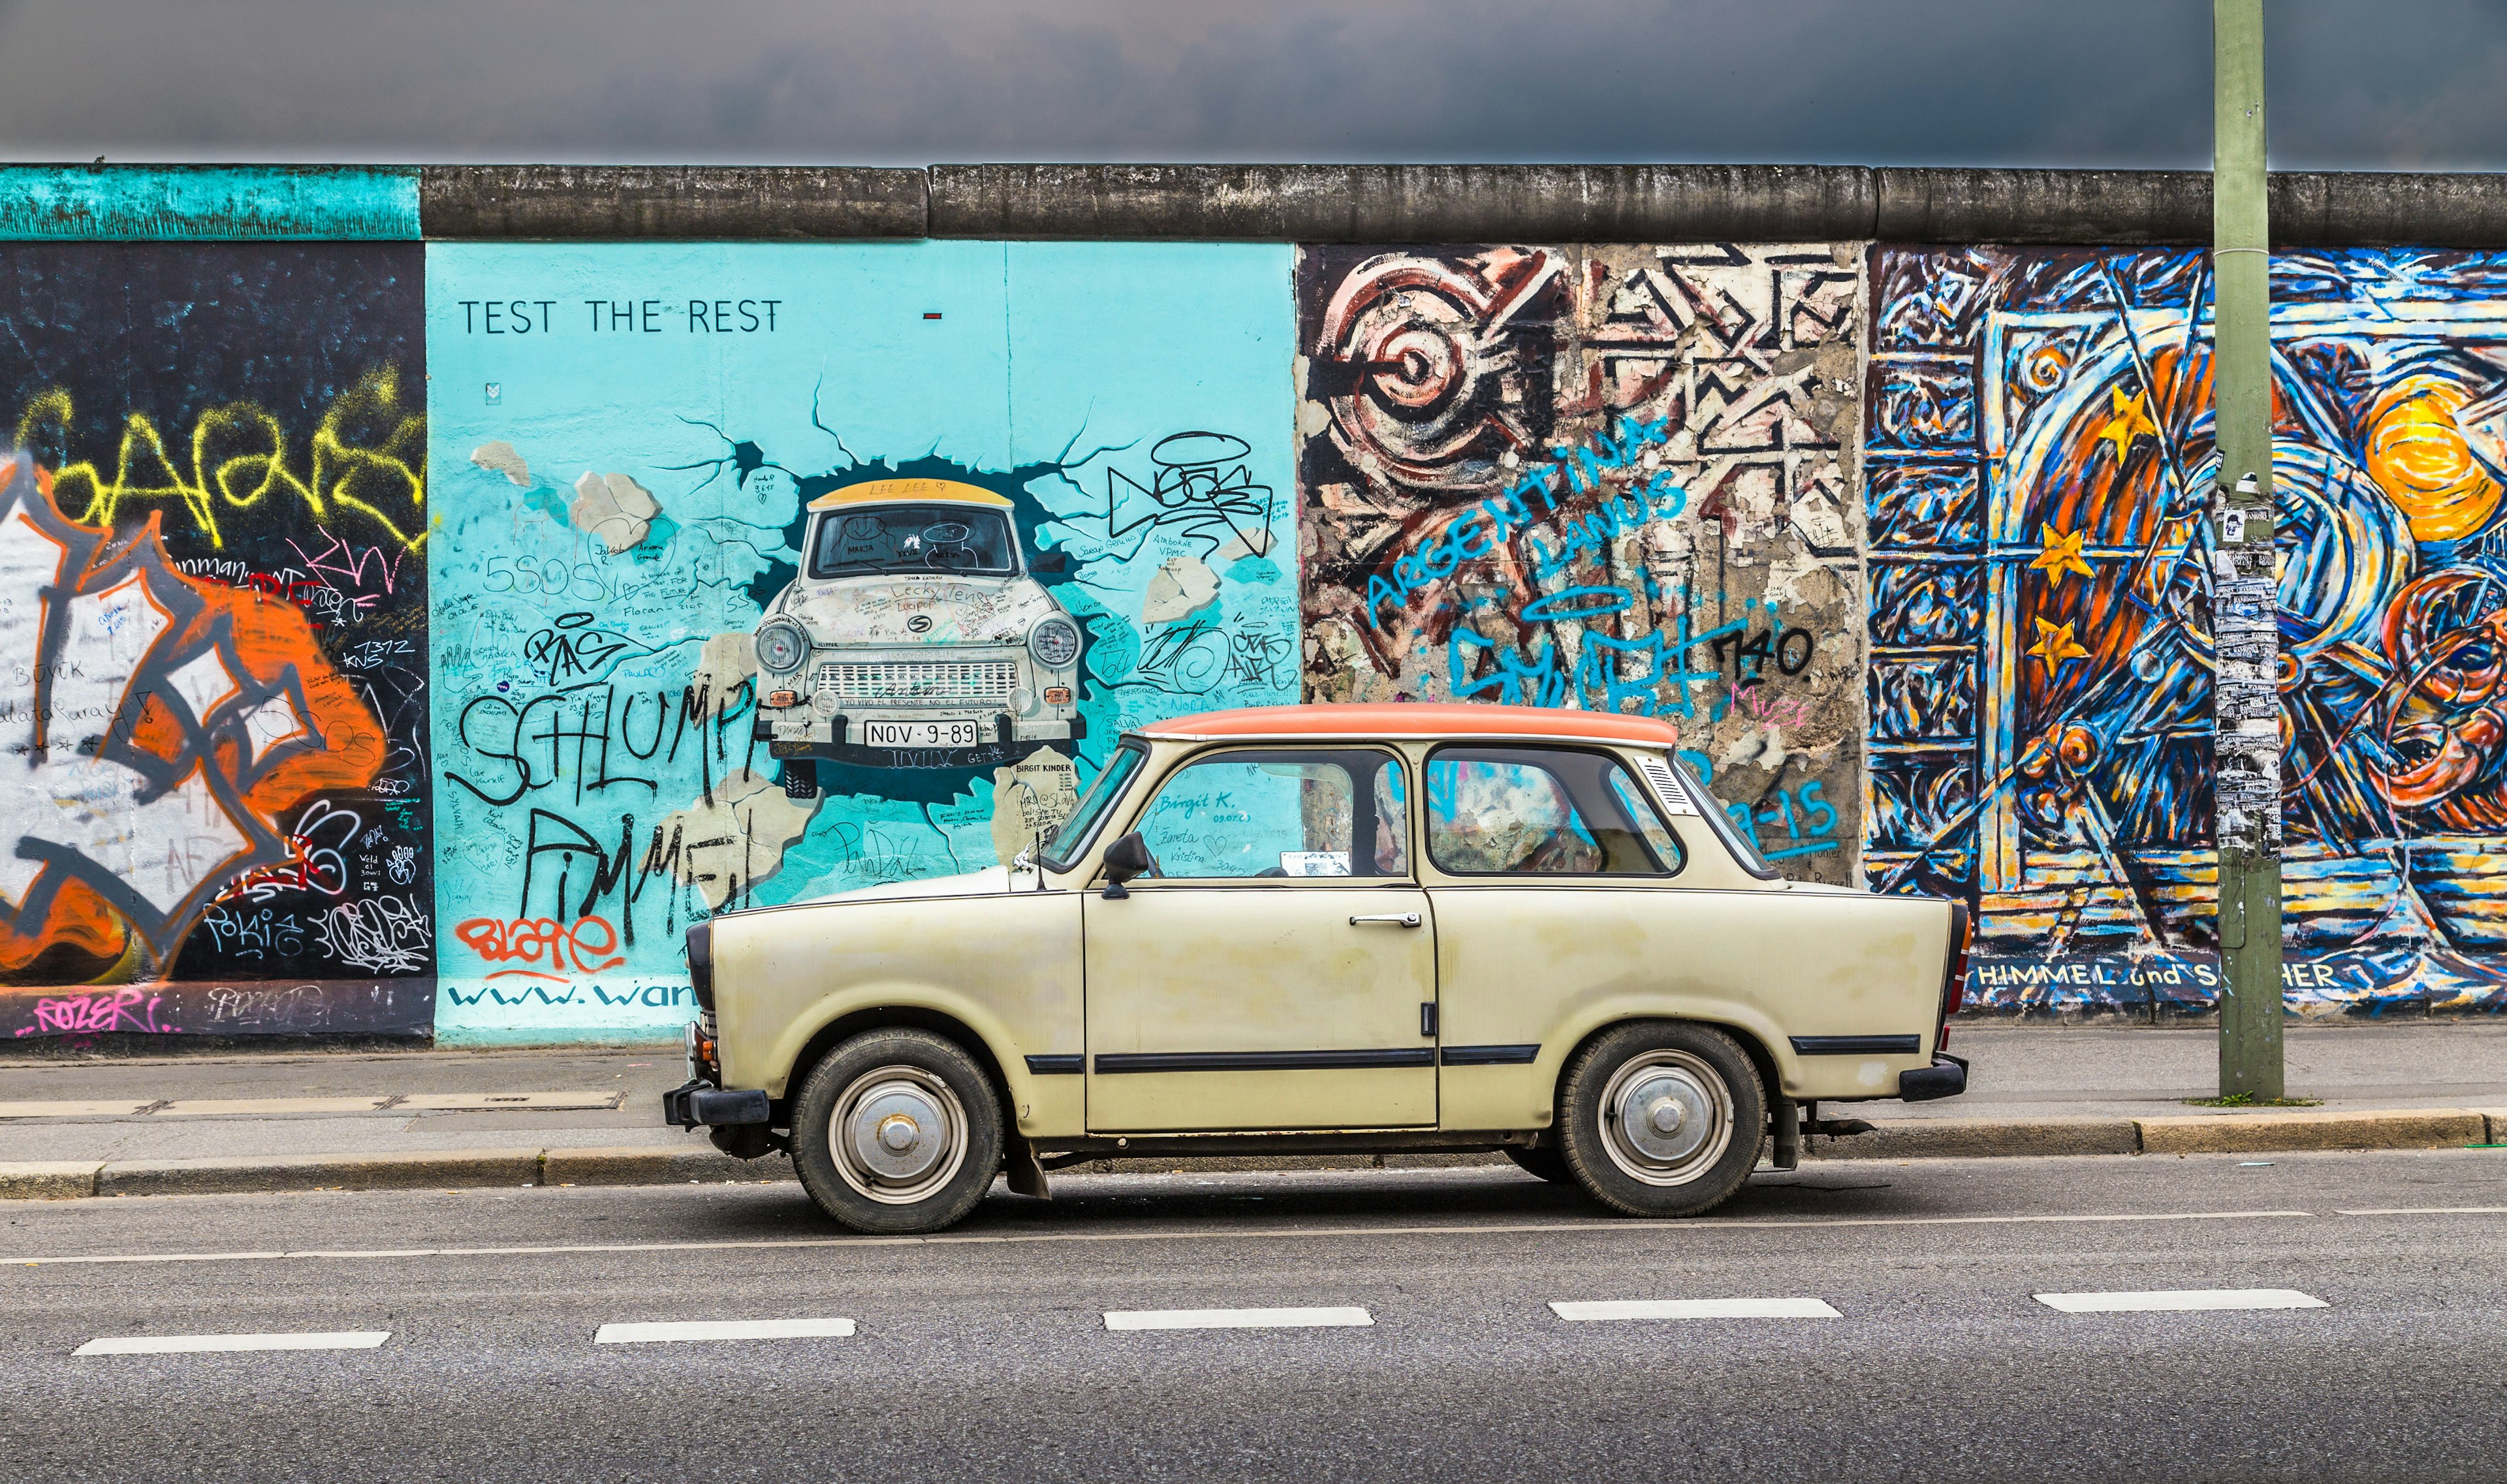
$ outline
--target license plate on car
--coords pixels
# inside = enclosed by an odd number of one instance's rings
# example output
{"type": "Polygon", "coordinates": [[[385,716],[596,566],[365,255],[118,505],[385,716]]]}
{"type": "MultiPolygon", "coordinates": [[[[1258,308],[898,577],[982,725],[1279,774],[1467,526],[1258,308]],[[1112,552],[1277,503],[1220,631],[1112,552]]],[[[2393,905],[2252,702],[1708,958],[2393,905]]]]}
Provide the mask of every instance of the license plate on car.
{"type": "Polygon", "coordinates": [[[874,721],[864,723],[864,740],[867,745],[885,747],[972,747],[980,745],[982,741],[980,724],[972,721],[874,721]]]}

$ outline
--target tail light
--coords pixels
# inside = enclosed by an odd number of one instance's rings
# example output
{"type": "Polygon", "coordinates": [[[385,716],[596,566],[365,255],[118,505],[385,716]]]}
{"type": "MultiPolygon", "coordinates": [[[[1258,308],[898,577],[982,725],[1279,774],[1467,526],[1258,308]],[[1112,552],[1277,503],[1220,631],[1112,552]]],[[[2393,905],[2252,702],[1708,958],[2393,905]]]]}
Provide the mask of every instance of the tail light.
{"type": "Polygon", "coordinates": [[[1963,1007],[1964,989],[1972,944],[1972,919],[1965,904],[1952,901],[1950,930],[1952,952],[1947,961],[1942,993],[1941,1024],[1936,1043],[1937,1049],[1946,1043],[1949,1020],[1963,1007]]]}

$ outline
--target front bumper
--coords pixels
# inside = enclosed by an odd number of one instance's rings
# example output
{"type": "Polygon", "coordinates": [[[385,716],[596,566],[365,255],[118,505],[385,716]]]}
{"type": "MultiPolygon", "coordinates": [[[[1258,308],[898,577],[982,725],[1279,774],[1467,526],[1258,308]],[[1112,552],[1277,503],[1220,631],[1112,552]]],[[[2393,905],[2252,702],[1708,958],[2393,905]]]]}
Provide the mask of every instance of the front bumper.
{"type": "Polygon", "coordinates": [[[724,1090],[704,1079],[694,1079],[662,1094],[666,1123],[684,1129],[766,1125],[772,1120],[772,1102],[763,1090],[724,1090]]]}
{"type": "Polygon", "coordinates": [[[764,1125],[772,1122],[772,1102],[763,1090],[726,1090],[721,1087],[709,1009],[703,1019],[687,1024],[683,1037],[689,1079],[662,1095],[666,1124],[685,1129],[764,1125]]]}

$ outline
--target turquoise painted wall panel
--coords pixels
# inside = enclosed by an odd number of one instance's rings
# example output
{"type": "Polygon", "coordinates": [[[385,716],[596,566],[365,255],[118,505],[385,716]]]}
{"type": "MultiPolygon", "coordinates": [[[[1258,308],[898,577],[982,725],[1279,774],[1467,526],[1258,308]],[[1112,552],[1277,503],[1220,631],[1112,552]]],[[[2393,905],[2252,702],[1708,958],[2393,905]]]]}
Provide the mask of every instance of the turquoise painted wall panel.
{"type": "Polygon", "coordinates": [[[559,1039],[669,1030],[691,1016],[682,933],[713,912],[998,866],[1064,814],[1127,725],[1217,706],[1296,701],[1290,248],[1269,245],[925,243],[428,247],[434,667],[443,945],[438,1031],[447,1041],[559,1039]],[[843,742],[796,758],[758,735],[761,693],[796,688],[804,704],[767,713],[829,727],[807,698],[823,665],[848,665],[843,742]],[[819,646],[794,676],[761,672],[753,632],[781,603],[819,646]],[[859,555],[804,577],[810,503],[863,524],[859,555]],[[1030,635],[1055,622],[1079,635],[1068,706],[1050,704],[1030,635]]]}
{"type": "Polygon", "coordinates": [[[418,172],[415,167],[134,166],[0,165],[0,240],[414,240],[419,237],[418,172]]]}

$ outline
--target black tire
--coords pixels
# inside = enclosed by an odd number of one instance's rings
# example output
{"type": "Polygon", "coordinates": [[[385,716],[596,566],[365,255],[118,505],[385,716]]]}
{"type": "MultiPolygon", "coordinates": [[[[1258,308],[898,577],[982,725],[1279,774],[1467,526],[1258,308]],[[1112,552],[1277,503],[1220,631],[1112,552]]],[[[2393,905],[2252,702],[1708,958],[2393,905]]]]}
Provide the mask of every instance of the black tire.
{"type": "Polygon", "coordinates": [[[818,798],[819,791],[818,764],[814,759],[786,760],[782,765],[781,776],[786,798],[797,800],[808,800],[818,798]]]}
{"type": "Polygon", "coordinates": [[[1763,1089],[1753,1064],[1737,1042],[1724,1032],[1691,1022],[1651,1021],[1621,1026],[1600,1036],[1573,1059],[1562,1081],[1557,1124],[1564,1160],[1579,1184],[1603,1205],[1625,1214],[1652,1217],[1691,1216],[1713,1210],[1742,1188],[1758,1159],[1766,1118],[1763,1089]],[[1652,1111],[1645,1124],[1629,1131],[1625,1118],[1642,1104],[1652,1111]]]}
{"type": "Polygon", "coordinates": [[[925,1031],[891,1029],[864,1032],[841,1044],[809,1072],[792,1106],[792,1157],[799,1177],[813,1200],[833,1219],[857,1232],[884,1235],[934,1232],[959,1222],[982,1201],[1002,1162],[1003,1133],[999,1102],[982,1068],[957,1044],[925,1031]],[[841,1115],[875,1145],[900,1128],[909,1140],[929,1135],[929,1145],[837,1147],[834,1124],[841,1115]]]}
{"type": "Polygon", "coordinates": [[[1503,1150],[1506,1157],[1526,1173],[1552,1184],[1573,1184],[1575,1178],[1557,1145],[1553,1140],[1535,1147],[1506,1146],[1503,1150]]]}

